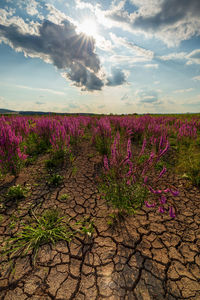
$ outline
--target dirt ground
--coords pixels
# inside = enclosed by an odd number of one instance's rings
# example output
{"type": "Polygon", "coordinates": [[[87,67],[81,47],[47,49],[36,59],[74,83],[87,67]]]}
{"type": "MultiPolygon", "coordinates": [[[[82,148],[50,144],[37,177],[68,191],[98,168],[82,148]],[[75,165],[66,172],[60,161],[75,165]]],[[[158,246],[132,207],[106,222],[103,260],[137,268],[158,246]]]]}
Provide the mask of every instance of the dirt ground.
{"type": "Polygon", "coordinates": [[[13,229],[8,226],[14,213],[28,219],[30,208],[37,214],[41,214],[45,209],[56,208],[60,210],[62,215],[66,215],[77,221],[84,216],[90,216],[94,221],[95,230],[92,237],[80,236],[75,237],[70,243],[60,241],[56,246],[44,245],[40,248],[36,264],[34,267],[30,256],[14,259],[14,273],[4,257],[1,258],[0,277],[0,300],[48,300],[52,299],[59,300],[98,300],[102,299],[117,300],[131,300],[192,299],[196,300],[200,299],[200,194],[198,188],[186,186],[186,181],[177,178],[172,174],[167,174],[163,179],[163,185],[172,184],[179,190],[179,195],[174,199],[177,210],[177,216],[174,220],[168,215],[159,214],[156,209],[143,207],[136,215],[127,216],[111,228],[108,224],[109,215],[112,210],[101,197],[97,188],[95,176],[98,172],[98,163],[102,160],[89,145],[83,145],[74,163],[77,167],[77,173],[73,173],[71,168],[62,171],[64,178],[64,183],[56,188],[51,188],[46,184],[45,177],[44,158],[39,159],[35,165],[24,168],[16,180],[11,176],[1,183],[0,192],[2,197],[9,186],[16,184],[26,185],[30,183],[31,191],[30,196],[19,202],[18,207],[8,203],[2,211],[4,218],[0,225],[0,242],[18,231],[18,224],[13,229]],[[66,200],[60,200],[60,195],[67,193],[70,197],[66,200]]]}

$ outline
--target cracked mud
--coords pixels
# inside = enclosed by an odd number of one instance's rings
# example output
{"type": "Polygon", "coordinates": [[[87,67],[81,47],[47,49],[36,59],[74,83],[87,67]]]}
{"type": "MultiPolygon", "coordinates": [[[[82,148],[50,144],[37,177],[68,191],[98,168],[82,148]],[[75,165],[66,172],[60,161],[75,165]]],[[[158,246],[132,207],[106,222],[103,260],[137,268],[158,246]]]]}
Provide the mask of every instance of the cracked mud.
{"type": "MultiPolygon", "coordinates": [[[[54,246],[49,244],[41,246],[37,259],[36,265],[33,266],[30,255],[22,258],[16,258],[12,269],[6,259],[1,257],[0,278],[0,300],[48,300],[52,299],[61,300],[75,299],[80,300],[110,299],[117,300],[149,299],[156,300],[167,299],[171,300],[178,299],[200,299],[200,197],[199,190],[193,186],[186,190],[184,180],[180,180],[169,174],[163,177],[163,185],[171,181],[180,191],[179,196],[175,198],[177,211],[177,217],[173,219],[166,215],[159,214],[155,209],[143,208],[135,216],[127,216],[111,228],[107,221],[112,210],[100,196],[95,180],[95,176],[98,171],[96,167],[101,160],[89,145],[85,145],[81,150],[75,161],[78,170],[74,176],[70,168],[63,171],[64,181],[62,185],[56,188],[49,188],[43,179],[45,172],[42,160],[37,162],[37,166],[30,166],[23,170],[14,183],[24,185],[29,183],[31,187],[31,195],[20,202],[17,208],[8,203],[3,213],[4,217],[0,227],[0,243],[4,238],[13,234],[19,230],[17,223],[13,228],[9,228],[11,217],[14,213],[25,218],[29,217],[28,211],[30,207],[34,210],[36,214],[41,214],[46,208],[58,208],[65,215],[71,217],[74,222],[80,220],[84,215],[93,217],[95,230],[93,236],[77,236],[70,243],[60,242],[54,246]],[[67,193],[70,197],[66,200],[60,200],[60,195],[67,193]],[[36,179],[39,181],[38,185],[34,185],[36,179]]],[[[2,186],[0,193],[3,194],[8,186],[13,184],[11,176],[2,186]]]]}

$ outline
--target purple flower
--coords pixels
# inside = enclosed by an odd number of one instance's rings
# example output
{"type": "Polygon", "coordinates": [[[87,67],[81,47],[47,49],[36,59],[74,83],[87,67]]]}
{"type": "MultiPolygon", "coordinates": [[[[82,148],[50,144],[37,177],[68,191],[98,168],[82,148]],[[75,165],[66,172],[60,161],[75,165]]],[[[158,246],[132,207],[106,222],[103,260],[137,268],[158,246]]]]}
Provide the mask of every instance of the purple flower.
{"type": "Polygon", "coordinates": [[[161,178],[163,174],[167,171],[166,167],[163,167],[163,168],[158,177],[159,178],[161,178]]]}
{"type": "Polygon", "coordinates": [[[142,148],[140,153],[139,156],[143,155],[144,151],[145,148],[147,143],[146,138],[144,138],[142,148]]]}
{"type": "Polygon", "coordinates": [[[129,160],[132,154],[131,151],[131,140],[129,137],[127,144],[127,157],[129,160]]]}
{"type": "Polygon", "coordinates": [[[169,213],[170,217],[175,218],[175,213],[173,212],[173,208],[174,207],[170,206],[169,213]]]}
{"type": "Polygon", "coordinates": [[[178,191],[174,191],[170,189],[171,194],[174,196],[178,196],[179,195],[179,191],[177,190],[178,191]]]}
{"type": "Polygon", "coordinates": [[[151,192],[154,194],[155,194],[155,191],[149,184],[148,188],[150,191],[151,192]]]}
{"type": "Polygon", "coordinates": [[[163,204],[165,204],[167,199],[166,198],[165,196],[161,195],[160,203],[163,204]]]}
{"type": "Polygon", "coordinates": [[[162,190],[155,190],[154,193],[157,194],[161,194],[162,192],[162,190]]]}
{"type": "Polygon", "coordinates": [[[145,206],[149,208],[157,206],[156,205],[156,203],[149,204],[146,200],[145,202],[145,206]]]}
{"type": "Polygon", "coordinates": [[[164,211],[164,207],[160,206],[159,207],[158,209],[160,213],[164,213],[165,209],[164,211]]]}
{"type": "Polygon", "coordinates": [[[107,156],[104,156],[104,167],[106,170],[110,170],[109,169],[108,159],[107,156]]]}

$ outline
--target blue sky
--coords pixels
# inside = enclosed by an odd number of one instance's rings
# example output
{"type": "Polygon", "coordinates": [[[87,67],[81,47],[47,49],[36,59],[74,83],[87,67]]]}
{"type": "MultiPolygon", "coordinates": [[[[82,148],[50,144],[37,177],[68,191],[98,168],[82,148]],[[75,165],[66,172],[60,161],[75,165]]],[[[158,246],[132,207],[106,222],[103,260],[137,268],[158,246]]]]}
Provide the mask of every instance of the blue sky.
{"type": "Polygon", "coordinates": [[[127,113],[167,113],[200,112],[200,0],[112,0],[92,0],[88,1],[78,0],[46,0],[5,0],[0,2],[0,108],[5,108],[17,110],[36,110],[62,112],[127,113]]]}

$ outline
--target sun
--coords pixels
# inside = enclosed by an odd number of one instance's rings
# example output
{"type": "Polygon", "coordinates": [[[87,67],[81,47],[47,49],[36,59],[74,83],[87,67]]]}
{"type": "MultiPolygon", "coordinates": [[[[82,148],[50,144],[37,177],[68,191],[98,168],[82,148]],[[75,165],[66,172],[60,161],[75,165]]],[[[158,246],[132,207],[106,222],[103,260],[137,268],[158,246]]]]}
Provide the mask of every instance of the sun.
{"type": "Polygon", "coordinates": [[[79,27],[79,31],[87,35],[87,36],[91,36],[95,38],[97,35],[97,25],[95,21],[91,19],[86,19],[88,20],[84,20],[83,23],[82,23],[77,27],[79,27]]]}

